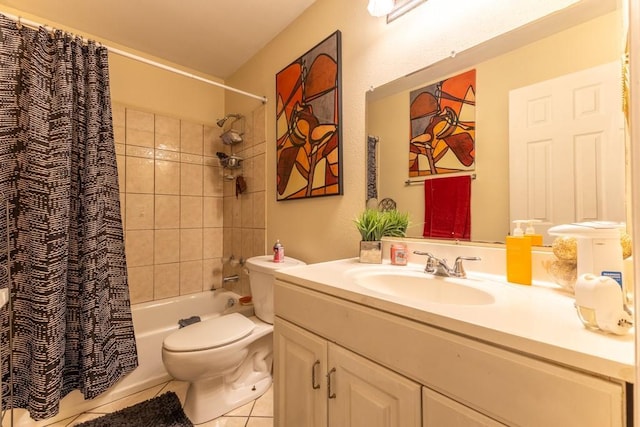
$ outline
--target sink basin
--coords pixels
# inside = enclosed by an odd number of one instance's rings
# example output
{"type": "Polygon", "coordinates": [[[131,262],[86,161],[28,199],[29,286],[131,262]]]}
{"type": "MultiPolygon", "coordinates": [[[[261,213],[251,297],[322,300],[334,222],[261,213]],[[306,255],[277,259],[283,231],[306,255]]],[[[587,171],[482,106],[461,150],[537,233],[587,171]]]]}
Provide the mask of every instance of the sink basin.
{"type": "Polygon", "coordinates": [[[357,285],[370,291],[403,299],[409,299],[415,301],[424,301],[430,303],[456,305],[486,305],[495,303],[495,298],[491,293],[473,286],[474,280],[469,279],[442,277],[436,277],[420,271],[410,270],[386,269],[382,268],[369,271],[365,269],[349,274],[357,285]]]}

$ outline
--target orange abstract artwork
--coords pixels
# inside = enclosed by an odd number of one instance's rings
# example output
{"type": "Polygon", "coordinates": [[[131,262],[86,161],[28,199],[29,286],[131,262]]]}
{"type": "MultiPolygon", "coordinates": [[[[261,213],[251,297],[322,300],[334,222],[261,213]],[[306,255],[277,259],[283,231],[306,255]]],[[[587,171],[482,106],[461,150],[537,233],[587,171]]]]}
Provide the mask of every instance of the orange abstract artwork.
{"type": "Polygon", "coordinates": [[[340,109],[341,105],[340,82],[340,32],[337,31],[285,68],[276,75],[277,200],[288,200],[342,194],[341,165],[341,136],[340,109]]]}
{"type": "Polygon", "coordinates": [[[469,171],[475,169],[475,115],[476,69],[410,92],[410,122],[411,126],[409,164],[409,176],[413,177],[469,171]]]}

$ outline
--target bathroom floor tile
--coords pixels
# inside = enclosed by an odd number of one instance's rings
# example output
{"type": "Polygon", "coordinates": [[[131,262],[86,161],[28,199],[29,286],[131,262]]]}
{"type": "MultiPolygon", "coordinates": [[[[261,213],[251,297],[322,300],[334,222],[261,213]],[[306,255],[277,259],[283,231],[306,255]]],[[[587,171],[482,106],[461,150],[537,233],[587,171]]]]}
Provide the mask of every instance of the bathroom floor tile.
{"type": "Polygon", "coordinates": [[[238,416],[244,416],[249,417],[247,416],[251,415],[252,411],[255,401],[246,404],[240,407],[225,414],[225,416],[235,417],[238,416]]]}
{"type": "Polygon", "coordinates": [[[264,394],[255,401],[255,404],[251,413],[252,418],[255,416],[260,417],[273,417],[273,387],[271,386],[264,394]]]}
{"type": "Polygon", "coordinates": [[[244,427],[247,425],[248,417],[234,417],[224,416],[205,423],[200,424],[196,424],[196,426],[201,427],[244,427]]]}
{"type": "Polygon", "coordinates": [[[271,417],[257,417],[251,416],[253,417],[250,417],[246,427],[273,427],[273,418],[271,417]]]}

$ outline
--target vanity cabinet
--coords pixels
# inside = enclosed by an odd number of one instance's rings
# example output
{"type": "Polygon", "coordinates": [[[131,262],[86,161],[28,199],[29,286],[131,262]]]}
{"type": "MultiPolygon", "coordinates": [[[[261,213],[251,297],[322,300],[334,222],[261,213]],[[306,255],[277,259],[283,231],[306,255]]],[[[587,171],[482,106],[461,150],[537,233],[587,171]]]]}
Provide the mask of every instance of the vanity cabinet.
{"type": "Polygon", "coordinates": [[[274,389],[276,397],[275,416],[277,426],[302,426],[317,427],[324,426],[401,427],[421,427],[421,386],[346,349],[277,317],[274,323],[274,389]]]}
{"type": "Polygon", "coordinates": [[[435,427],[444,426],[581,426],[585,427],[626,426],[626,383],[575,369],[468,337],[356,302],[358,298],[341,298],[277,279],[275,286],[274,361],[275,421],[277,426],[382,426],[387,425],[435,427]],[[406,413],[409,419],[395,425],[397,411],[406,413]]]}

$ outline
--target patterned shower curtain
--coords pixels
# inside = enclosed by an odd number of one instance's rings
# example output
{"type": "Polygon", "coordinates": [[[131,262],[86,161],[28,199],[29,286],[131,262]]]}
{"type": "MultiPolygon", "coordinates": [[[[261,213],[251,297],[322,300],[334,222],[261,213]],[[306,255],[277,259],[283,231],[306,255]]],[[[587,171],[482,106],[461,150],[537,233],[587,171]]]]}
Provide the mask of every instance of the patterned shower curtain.
{"type": "MultiPolygon", "coordinates": [[[[109,90],[108,57],[106,48],[62,32],[27,28],[0,14],[0,200],[9,202],[10,216],[0,215],[0,237],[3,241],[9,226],[11,282],[1,275],[2,287],[9,286],[13,304],[13,357],[9,358],[9,309],[2,308],[2,407],[27,408],[34,419],[49,418],[57,413],[60,399],[73,390],[80,389],[86,398],[95,398],[138,365],[127,280],[109,90]],[[13,402],[10,401],[10,369],[13,374],[13,402]]],[[[4,247],[0,263],[7,264],[6,242],[4,247]]]]}

